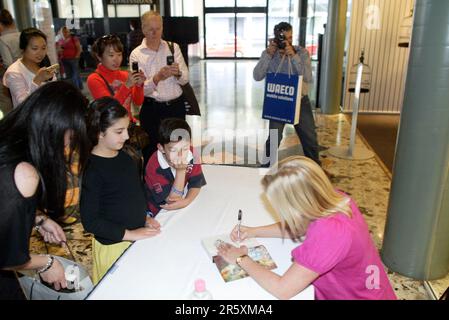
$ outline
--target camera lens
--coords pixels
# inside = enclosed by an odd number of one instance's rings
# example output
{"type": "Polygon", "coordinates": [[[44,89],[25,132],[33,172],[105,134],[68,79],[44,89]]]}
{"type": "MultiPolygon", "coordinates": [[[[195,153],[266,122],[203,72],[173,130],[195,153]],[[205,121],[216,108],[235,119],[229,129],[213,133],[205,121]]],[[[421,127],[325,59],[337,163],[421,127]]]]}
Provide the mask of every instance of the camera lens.
{"type": "Polygon", "coordinates": [[[284,42],[286,38],[285,39],[284,31],[283,29],[277,28],[275,30],[275,41],[279,49],[285,49],[286,46],[284,42]]]}

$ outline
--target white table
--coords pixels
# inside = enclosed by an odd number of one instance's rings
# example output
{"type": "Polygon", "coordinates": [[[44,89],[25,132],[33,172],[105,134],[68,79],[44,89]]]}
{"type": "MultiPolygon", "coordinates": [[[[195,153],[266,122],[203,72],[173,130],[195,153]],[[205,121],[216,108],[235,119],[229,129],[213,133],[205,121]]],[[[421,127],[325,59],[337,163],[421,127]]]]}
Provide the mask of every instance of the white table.
{"type": "MultiPolygon", "coordinates": [[[[207,183],[202,189],[196,200],[189,207],[175,211],[163,211],[156,217],[162,226],[162,233],[156,237],[135,242],[118,260],[108,273],[92,291],[87,299],[187,299],[189,294],[193,291],[195,278],[205,279],[207,288],[212,294],[214,299],[231,300],[247,299],[252,300],[265,300],[275,298],[263,289],[250,277],[226,283],[221,277],[218,270],[209,258],[201,244],[201,239],[230,232],[236,223],[239,208],[243,211],[243,224],[250,226],[264,225],[276,221],[274,216],[267,211],[261,198],[262,188],[260,181],[264,170],[249,168],[222,166],[205,166],[203,168],[207,183]]],[[[291,264],[291,250],[298,245],[290,240],[272,239],[257,239],[260,243],[265,245],[279,268],[272,271],[282,275],[291,264]]],[[[314,298],[314,286],[310,286],[293,299],[310,300],[314,298]]]]}

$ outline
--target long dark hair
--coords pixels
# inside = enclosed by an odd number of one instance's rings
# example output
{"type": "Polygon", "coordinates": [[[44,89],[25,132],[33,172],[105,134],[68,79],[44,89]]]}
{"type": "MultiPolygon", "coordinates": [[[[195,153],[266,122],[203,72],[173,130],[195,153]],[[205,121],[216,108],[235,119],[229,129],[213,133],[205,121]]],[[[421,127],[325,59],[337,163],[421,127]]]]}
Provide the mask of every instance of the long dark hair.
{"type": "Polygon", "coordinates": [[[87,136],[85,120],[85,112],[88,101],[77,88],[67,82],[55,81],[41,86],[0,122],[0,165],[16,165],[20,162],[25,161],[31,163],[38,172],[41,178],[41,195],[39,203],[39,208],[47,211],[50,216],[55,218],[63,214],[65,196],[67,189],[67,173],[71,170],[70,165],[74,158],[74,151],[79,155],[78,171],[81,175],[89,153],[89,142],[87,136]],[[71,139],[69,147],[69,154],[65,153],[65,147],[64,143],[66,132],[71,133],[71,139]]]}
{"type": "Polygon", "coordinates": [[[88,134],[92,147],[98,145],[98,138],[100,133],[105,133],[107,129],[111,126],[118,120],[128,115],[128,111],[115,99],[109,96],[105,96],[94,101],[90,103],[88,110],[87,119],[87,128],[88,134]]]}

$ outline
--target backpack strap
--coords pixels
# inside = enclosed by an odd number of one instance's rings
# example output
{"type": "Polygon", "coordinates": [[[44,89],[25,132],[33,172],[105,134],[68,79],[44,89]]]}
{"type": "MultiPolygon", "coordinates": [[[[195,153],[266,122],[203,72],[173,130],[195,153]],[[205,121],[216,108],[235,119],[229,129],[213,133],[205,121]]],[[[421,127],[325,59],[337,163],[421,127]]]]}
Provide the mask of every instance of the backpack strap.
{"type": "Polygon", "coordinates": [[[172,54],[173,56],[174,54],[174,46],[173,42],[171,42],[167,41],[168,46],[172,54]]]}

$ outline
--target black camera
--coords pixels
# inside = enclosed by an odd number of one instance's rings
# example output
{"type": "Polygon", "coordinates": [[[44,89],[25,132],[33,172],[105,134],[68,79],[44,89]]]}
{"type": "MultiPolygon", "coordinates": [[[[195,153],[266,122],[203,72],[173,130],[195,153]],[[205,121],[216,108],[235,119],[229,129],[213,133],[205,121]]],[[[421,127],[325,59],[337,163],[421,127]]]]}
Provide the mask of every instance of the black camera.
{"type": "Polygon", "coordinates": [[[281,24],[276,25],[274,29],[274,41],[279,49],[285,49],[286,45],[284,41],[286,40],[286,38],[284,32],[288,30],[280,23],[281,24]]]}

